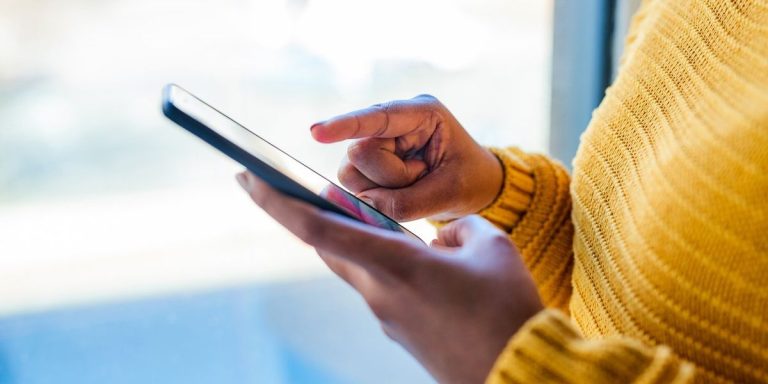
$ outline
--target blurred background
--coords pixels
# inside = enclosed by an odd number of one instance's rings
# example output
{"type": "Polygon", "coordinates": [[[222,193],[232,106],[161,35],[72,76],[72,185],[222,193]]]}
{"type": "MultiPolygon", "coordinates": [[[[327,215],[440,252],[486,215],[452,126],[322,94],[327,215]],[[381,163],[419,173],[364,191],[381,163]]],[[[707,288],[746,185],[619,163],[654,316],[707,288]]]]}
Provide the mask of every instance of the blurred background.
{"type": "MultiPolygon", "coordinates": [[[[482,145],[516,145],[535,152],[548,150],[553,4],[551,0],[219,0],[0,0],[0,383],[243,383],[430,383],[430,378],[400,347],[386,339],[360,297],[328,273],[315,254],[252,205],[233,178],[241,167],[165,119],[160,112],[160,90],[168,82],[178,83],[333,180],[346,144],[322,145],[312,141],[307,130],[313,122],[379,102],[429,93],[439,98],[482,145]]],[[[407,226],[428,240],[433,229],[421,221],[407,226]]]]}

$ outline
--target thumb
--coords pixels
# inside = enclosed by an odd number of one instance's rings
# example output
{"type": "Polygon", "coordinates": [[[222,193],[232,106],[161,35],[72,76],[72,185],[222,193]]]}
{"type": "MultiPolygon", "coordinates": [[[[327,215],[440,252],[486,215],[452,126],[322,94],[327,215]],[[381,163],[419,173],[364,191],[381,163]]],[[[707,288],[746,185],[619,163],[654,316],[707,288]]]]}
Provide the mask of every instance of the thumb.
{"type": "Polygon", "coordinates": [[[504,241],[509,241],[507,235],[485,219],[478,215],[471,215],[451,222],[441,228],[438,233],[437,242],[442,245],[448,247],[461,247],[475,243],[488,241],[490,239],[498,238],[504,241]]]}

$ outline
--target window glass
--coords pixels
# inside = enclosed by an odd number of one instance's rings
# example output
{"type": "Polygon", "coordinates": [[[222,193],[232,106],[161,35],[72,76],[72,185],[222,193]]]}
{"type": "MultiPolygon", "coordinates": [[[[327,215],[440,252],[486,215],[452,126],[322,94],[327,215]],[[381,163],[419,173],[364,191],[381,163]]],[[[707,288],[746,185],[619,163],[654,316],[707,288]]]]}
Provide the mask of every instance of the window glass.
{"type": "MultiPolygon", "coordinates": [[[[357,296],[331,276],[316,255],[254,206],[233,179],[241,167],[164,118],[159,107],[162,85],[176,82],[333,180],[347,144],[322,145],[312,141],[308,128],[313,122],[379,102],[430,93],[441,99],[480,143],[488,145],[518,145],[530,150],[545,150],[552,1],[494,0],[224,0],[220,1],[142,0],[0,1],[0,382],[243,382],[392,382],[428,381],[426,374],[400,349],[386,339],[357,296]]],[[[427,239],[433,230],[422,221],[407,226],[427,239]]]]}

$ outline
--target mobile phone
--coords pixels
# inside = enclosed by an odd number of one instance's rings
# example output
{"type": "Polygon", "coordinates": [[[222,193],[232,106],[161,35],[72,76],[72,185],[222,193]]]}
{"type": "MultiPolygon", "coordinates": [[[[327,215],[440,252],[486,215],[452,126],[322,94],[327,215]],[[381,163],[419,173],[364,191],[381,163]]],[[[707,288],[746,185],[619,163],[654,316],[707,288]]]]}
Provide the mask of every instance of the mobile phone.
{"type": "Polygon", "coordinates": [[[244,166],[251,172],[282,193],[328,211],[381,228],[401,233],[420,240],[420,238],[393,220],[340,187],[258,135],[182,88],[174,84],[164,86],[162,108],[164,115],[177,124],[244,166]]]}

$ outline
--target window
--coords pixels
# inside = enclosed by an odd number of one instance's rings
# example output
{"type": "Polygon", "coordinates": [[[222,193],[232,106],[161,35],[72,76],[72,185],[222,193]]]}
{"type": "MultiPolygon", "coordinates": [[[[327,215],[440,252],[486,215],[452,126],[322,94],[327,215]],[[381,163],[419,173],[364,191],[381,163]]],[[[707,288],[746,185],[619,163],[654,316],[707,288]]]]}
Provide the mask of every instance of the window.
{"type": "MultiPolygon", "coordinates": [[[[314,254],[250,203],[233,178],[240,167],[168,121],[160,114],[160,87],[174,81],[200,96],[327,176],[333,176],[346,144],[319,145],[307,133],[311,122],[378,102],[430,92],[442,100],[480,143],[546,149],[552,3],[515,0],[390,0],[293,0],[155,1],[147,0],[69,1],[35,0],[0,2],[0,316],[0,382],[260,382],[407,382],[430,381],[414,361],[382,335],[361,300],[329,274],[314,254]]],[[[426,237],[432,230],[423,222],[408,225],[426,237]]]]}

